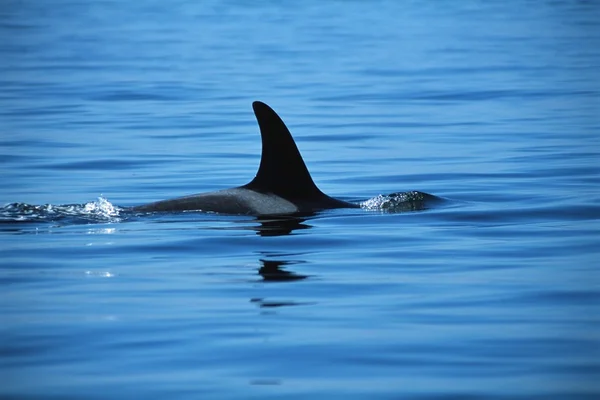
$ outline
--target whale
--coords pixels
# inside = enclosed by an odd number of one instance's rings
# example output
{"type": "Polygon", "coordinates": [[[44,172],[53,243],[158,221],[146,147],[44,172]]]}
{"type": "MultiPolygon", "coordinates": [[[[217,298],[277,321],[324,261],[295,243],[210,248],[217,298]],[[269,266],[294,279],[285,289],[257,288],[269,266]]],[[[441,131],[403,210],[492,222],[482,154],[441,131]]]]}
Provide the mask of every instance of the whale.
{"type": "Polygon", "coordinates": [[[159,201],[132,207],[134,212],[163,212],[196,211],[225,214],[261,216],[268,215],[309,214],[329,209],[344,208],[359,208],[359,205],[330,197],[321,191],[314,182],[291,134],[284,122],[273,109],[263,102],[256,101],[251,104],[260,129],[262,147],[261,158],[256,176],[248,183],[242,186],[159,201]]]}

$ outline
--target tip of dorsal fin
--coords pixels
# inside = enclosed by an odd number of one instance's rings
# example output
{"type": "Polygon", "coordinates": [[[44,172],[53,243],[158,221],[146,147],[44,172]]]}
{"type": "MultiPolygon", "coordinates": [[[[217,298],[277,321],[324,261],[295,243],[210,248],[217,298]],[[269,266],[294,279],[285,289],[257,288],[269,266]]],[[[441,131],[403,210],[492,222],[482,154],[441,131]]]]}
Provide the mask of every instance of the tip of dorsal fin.
{"type": "Polygon", "coordinates": [[[310,198],[323,195],[314,183],[298,149],[287,127],[274,110],[264,103],[255,100],[252,104],[259,126],[262,140],[262,154],[259,168],[255,178],[245,186],[255,190],[272,193],[290,199],[310,198]]]}

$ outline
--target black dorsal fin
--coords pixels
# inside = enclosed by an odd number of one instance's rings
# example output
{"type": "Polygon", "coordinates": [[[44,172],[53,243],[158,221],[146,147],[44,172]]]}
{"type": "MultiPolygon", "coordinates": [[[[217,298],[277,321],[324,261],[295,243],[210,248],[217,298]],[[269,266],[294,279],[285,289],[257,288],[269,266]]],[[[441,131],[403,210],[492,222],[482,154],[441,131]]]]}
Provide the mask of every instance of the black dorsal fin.
{"type": "Polygon", "coordinates": [[[265,103],[255,101],[252,105],[260,128],[262,143],[262,152],[260,165],[255,178],[245,187],[262,192],[275,194],[288,199],[314,199],[325,195],[317,188],[288,129],[280,117],[265,103]]]}

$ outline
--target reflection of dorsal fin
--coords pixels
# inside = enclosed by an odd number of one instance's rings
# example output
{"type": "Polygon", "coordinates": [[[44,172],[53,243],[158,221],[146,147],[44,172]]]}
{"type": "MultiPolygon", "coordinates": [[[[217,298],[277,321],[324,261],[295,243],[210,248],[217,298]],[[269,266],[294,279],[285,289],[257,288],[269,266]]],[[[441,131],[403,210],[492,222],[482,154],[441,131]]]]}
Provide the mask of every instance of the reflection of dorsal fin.
{"type": "Polygon", "coordinates": [[[260,129],[262,140],[262,153],[260,165],[255,178],[244,187],[266,193],[272,193],[288,199],[313,199],[324,195],[314,183],[309,173],[297,147],[289,131],[279,116],[267,104],[257,101],[252,104],[260,129]]]}

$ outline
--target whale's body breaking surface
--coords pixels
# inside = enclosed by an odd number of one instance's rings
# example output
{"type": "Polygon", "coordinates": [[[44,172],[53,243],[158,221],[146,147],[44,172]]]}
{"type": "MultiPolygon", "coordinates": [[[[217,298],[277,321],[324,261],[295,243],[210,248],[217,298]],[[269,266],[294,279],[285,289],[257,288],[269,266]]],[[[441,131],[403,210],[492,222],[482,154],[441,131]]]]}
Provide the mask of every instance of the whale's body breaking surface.
{"type": "Polygon", "coordinates": [[[254,179],[246,185],[238,187],[154,202],[132,208],[133,211],[146,212],[194,210],[229,214],[264,215],[307,213],[336,208],[358,208],[359,205],[336,199],[326,195],[316,186],[287,127],[278,115],[266,104],[257,101],[252,104],[260,129],[262,141],[262,153],[259,169],[254,179]]]}

